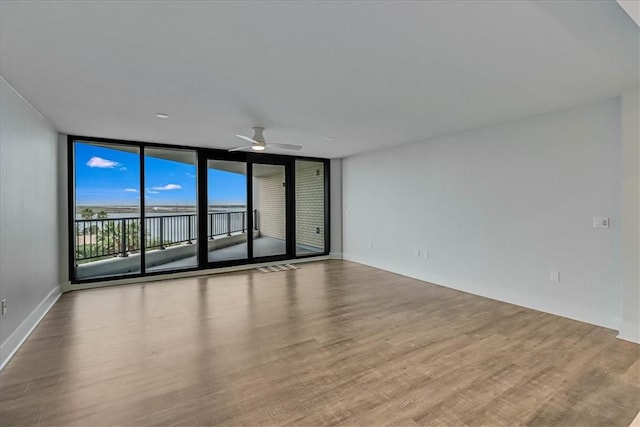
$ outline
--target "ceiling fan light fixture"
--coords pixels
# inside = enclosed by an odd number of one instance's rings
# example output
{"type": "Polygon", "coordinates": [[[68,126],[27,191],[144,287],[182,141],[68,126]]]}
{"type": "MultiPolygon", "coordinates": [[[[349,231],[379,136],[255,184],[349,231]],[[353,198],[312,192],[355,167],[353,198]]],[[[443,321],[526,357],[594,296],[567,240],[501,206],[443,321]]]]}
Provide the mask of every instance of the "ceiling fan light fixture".
{"type": "Polygon", "coordinates": [[[289,144],[269,143],[267,144],[263,135],[264,127],[253,127],[254,133],[253,138],[240,134],[236,134],[236,138],[237,137],[251,143],[251,145],[249,146],[238,147],[230,149],[231,152],[236,151],[240,151],[245,150],[250,148],[254,151],[263,151],[267,148],[272,149],[272,148],[288,150],[299,150],[303,147],[299,145],[289,144]]]}

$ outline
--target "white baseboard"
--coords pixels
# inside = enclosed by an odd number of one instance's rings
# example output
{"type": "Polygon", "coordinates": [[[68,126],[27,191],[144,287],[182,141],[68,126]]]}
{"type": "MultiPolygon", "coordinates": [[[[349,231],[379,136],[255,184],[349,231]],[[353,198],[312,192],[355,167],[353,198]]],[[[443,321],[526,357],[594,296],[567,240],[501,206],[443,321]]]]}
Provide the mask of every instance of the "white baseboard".
{"type": "Polygon", "coordinates": [[[343,255],[342,252],[330,252],[329,255],[330,258],[333,259],[343,259],[343,255]]]}
{"type": "Polygon", "coordinates": [[[36,308],[0,346],[0,371],[2,370],[48,312],[62,294],[60,287],[56,287],[49,294],[36,308]]]}
{"type": "Polygon", "coordinates": [[[628,322],[623,322],[619,327],[619,333],[617,338],[635,343],[640,344],[640,324],[635,324],[628,322]]]}
{"type": "MultiPolygon", "coordinates": [[[[347,253],[344,253],[344,260],[350,261],[369,266],[422,281],[440,286],[499,301],[578,321],[615,330],[618,330],[619,319],[613,319],[600,313],[590,313],[586,314],[577,307],[566,304],[562,306],[556,306],[552,309],[545,304],[546,301],[536,300],[517,294],[508,294],[500,290],[483,289],[466,287],[456,284],[443,281],[442,278],[432,278],[425,276],[424,272],[415,270],[402,266],[378,260],[374,261],[347,253]]],[[[633,337],[631,329],[630,336],[633,337]]],[[[630,342],[634,339],[628,339],[630,342]]]]}

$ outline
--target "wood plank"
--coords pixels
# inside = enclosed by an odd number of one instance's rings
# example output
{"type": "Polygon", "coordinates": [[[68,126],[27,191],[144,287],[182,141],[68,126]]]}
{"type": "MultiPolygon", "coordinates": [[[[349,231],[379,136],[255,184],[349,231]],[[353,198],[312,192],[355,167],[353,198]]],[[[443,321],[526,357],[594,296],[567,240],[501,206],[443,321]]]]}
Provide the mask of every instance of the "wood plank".
{"type": "Polygon", "coordinates": [[[250,271],[71,292],[63,295],[0,375],[0,419],[3,425],[267,425],[272,426],[315,425],[463,425],[628,426],[640,410],[640,346],[616,339],[614,331],[441,287],[354,263],[334,260],[303,264],[300,269],[266,274],[250,271]]]}

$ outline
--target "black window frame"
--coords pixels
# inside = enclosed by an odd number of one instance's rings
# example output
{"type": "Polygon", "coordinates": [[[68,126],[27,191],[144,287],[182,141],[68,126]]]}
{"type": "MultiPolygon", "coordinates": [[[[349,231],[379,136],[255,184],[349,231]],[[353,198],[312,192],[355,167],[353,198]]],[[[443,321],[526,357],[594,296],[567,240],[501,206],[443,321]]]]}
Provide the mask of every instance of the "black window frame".
{"type": "MultiPolygon", "coordinates": [[[[69,277],[71,285],[119,280],[216,269],[225,267],[247,265],[286,260],[310,258],[330,255],[330,159],[325,158],[239,151],[232,152],[222,149],[117,139],[72,135],[67,135],[67,195],[68,217],[68,267],[69,277]],[[141,272],[139,273],[80,279],[76,278],[75,263],[75,244],[73,230],[75,230],[75,142],[99,143],[137,147],[139,151],[140,161],[140,188],[144,188],[145,148],[191,150],[196,152],[197,176],[197,185],[198,259],[197,266],[172,270],[153,271],[149,272],[145,271],[145,250],[144,237],[141,242],[141,272]],[[254,239],[246,239],[249,247],[247,259],[243,259],[209,263],[207,257],[207,240],[201,237],[206,237],[208,200],[207,187],[207,162],[210,159],[245,162],[247,166],[247,210],[252,209],[252,170],[253,164],[270,164],[285,165],[286,206],[287,250],[285,255],[254,258],[251,250],[254,239]],[[295,249],[295,160],[302,160],[318,162],[324,164],[324,228],[325,232],[324,251],[320,253],[297,255],[295,249]]],[[[145,199],[140,197],[140,211],[145,212],[145,199]]],[[[140,230],[142,237],[145,232],[145,221],[141,220],[140,230]]],[[[252,226],[253,219],[249,214],[247,227],[252,226]]]]}

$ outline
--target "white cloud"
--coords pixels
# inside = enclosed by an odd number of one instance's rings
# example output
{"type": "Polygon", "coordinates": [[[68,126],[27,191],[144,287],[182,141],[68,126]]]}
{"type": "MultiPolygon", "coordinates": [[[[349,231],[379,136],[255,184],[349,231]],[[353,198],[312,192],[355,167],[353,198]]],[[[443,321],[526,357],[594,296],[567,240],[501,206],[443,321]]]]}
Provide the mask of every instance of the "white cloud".
{"type": "Polygon", "coordinates": [[[191,178],[196,178],[196,175],[188,172],[187,171],[186,176],[187,176],[191,178]]]}
{"type": "Polygon", "coordinates": [[[119,170],[121,171],[125,171],[128,169],[125,167],[120,167],[119,170]]]}
{"type": "Polygon", "coordinates": [[[183,188],[178,184],[169,184],[162,186],[157,186],[151,188],[154,190],[162,191],[173,190],[177,190],[183,188]]]}
{"type": "Polygon", "coordinates": [[[124,191],[127,192],[137,192],[137,189],[131,188],[125,188],[124,191]]]}
{"type": "Polygon", "coordinates": [[[146,191],[150,194],[159,194],[159,191],[156,191],[148,190],[146,191]]]}
{"type": "Polygon", "coordinates": [[[114,168],[121,165],[120,164],[120,163],[102,158],[100,157],[95,156],[90,158],[86,165],[93,168],[114,168]]]}

